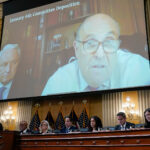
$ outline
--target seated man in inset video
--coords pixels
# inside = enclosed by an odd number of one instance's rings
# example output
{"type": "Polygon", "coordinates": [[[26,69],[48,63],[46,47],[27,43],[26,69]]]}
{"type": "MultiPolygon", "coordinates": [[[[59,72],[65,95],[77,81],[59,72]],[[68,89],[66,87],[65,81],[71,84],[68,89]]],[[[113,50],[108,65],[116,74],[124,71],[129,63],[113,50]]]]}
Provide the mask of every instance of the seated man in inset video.
{"type": "Polygon", "coordinates": [[[46,95],[62,93],[81,92],[102,90],[111,89],[115,89],[129,87],[134,87],[141,86],[150,85],[150,72],[149,61],[143,57],[139,55],[132,53],[127,50],[123,50],[119,48],[121,41],[119,40],[120,32],[120,28],[118,23],[114,19],[109,16],[105,14],[97,14],[87,18],[79,27],[77,31],[76,38],[73,44],[74,46],[76,58],[75,60],[59,68],[49,79],[41,95],[46,95]]]}
{"type": "Polygon", "coordinates": [[[20,59],[20,49],[17,44],[9,44],[5,46],[4,47],[0,52],[0,100],[5,99],[7,99],[8,96],[12,85],[13,80],[17,70],[20,59]]]}

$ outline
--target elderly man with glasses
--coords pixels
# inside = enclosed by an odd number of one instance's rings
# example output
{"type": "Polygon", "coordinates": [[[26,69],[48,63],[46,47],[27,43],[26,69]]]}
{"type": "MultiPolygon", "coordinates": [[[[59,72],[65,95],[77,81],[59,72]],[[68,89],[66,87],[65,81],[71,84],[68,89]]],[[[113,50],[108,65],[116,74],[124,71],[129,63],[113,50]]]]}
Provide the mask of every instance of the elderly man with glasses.
{"type": "Polygon", "coordinates": [[[130,51],[120,49],[120,45],[121,41],[119,40],[120,32],[120,28],[118,23],[114,19],[109,16],[105,14],[95,14],[95,15],[88,17],[78,28],[75,40],[73,44],[75,50],[76,60],[58,69],[49,79],[42,93],[42,95],[56,94],[59,93],[81,92],[102,90],[123,88],[128,87],[134,87],[141,86],[150,85],[150,71],[149,64],[148,60],[139,55],[128,52],[130,51]]]}

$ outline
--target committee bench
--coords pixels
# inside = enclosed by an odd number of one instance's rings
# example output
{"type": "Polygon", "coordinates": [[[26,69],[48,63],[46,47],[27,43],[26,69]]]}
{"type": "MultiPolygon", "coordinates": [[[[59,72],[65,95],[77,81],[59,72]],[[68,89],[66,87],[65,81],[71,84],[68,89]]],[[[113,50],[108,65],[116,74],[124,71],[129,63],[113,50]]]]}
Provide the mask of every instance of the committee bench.
{"type": "MultiPolygon", "coordinates": [[[[3,136],[11,133],[16,136],[12,139],[13,141],[3,141],[3,145],[5,142],[9,143],[8,142],[12,143],[12,149],[17,150],[150,150],[150,129],[135,129],[137,130],[116,131],[103,131],[92,133],[80,133],[58,134],[53,134],[55,133],[43,135],[39,134],[24,135],[20,135],[16,132],[7,132],[0,133],[0,136],[3,136]]],[[[0,146],[0,150],[6,150],[8,149],[1,148],[0,146]]],[[[2,138],[0,137],[0,144],[2,138]]]]}

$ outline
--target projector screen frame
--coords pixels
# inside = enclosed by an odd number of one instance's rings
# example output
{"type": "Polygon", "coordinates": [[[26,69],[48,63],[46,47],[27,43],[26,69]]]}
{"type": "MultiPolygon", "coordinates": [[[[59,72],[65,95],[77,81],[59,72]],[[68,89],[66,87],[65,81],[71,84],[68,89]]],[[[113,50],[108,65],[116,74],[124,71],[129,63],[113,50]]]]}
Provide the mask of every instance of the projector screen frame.
{"type": "MultiPolygon", "coordinates": [[[[134,90],[142,90],[149,89],[150,87],[150,86],[145,86],[143,87],[133,87],[129,88],[115,89],[105,90],[97,91],[87,92],[75,93],[57,94],[45,96],[27,97],[20,98],[16,98],[4,100],[1,100],[0,102],[8,101],[21,100],[28,100],[46,99],[56,97],[60,98],[61,97],[65,97],[67,96],[72,97],[81,95],[86,96],[93,94],[102,94],[107,93],[118,92],[134,90]]],[[[10,14],[19,12],[25,10],[45,5],[59,1],[61,0],[50,1],[48,0],[43,2],[42,0],[39,0],[31,4],[31,1],[28,2],[27,0],[13,0],[14,1],[9,1],[4,3],[3,6],[3,20],[4,22],[4,17],[10,14]],[[16,9],[13,9],[15,5],[16,9]],[[10,10],[9,12],[7,11],[10,10]],[[24,3],[22,2],[24,1],[24,3]],[[25,4],[27,5],[24,5],[25,4]],[[12,9],[9,9],[10,8],[12,9]]],[[[144,0],[145,7],[144,5],[145,15],[146,30],[147,38],[148,47],[149,57],[150,57],[149,45],[150,45],[149,38],[150,40],[150,35],[148,31],[148,28],[150,23],[148,19],[148,11],[146,11],[148,3],[148,0],[144,0]]],[[[3,30],[3,25],[2,28],[3,30]]],[[[1,36],[2,38],[2,33],[1,36]]]]}

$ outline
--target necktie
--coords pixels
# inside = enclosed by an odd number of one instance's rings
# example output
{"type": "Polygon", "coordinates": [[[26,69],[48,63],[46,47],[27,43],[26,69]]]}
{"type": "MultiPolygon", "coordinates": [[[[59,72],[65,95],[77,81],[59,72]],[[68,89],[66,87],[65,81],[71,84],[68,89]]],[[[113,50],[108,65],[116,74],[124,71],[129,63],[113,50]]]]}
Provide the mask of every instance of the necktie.
{"type": "Polygon", "coordinates": [[[121,128],[121,130],[125,130],[125,125],[122,125],[121,128]]]}
{"type": "Polygon", "coordinates": [[[3,98],[3,92],[5,91],[6,87],[4,87],[4,86],[0,88],[0,100],[4,99],[3,98]]]}
{"type": "Polygon", "coordinates": [[[69,130],[67,129],[69,128],[66,128],[66,132],[67,134],[69,130]]]}

